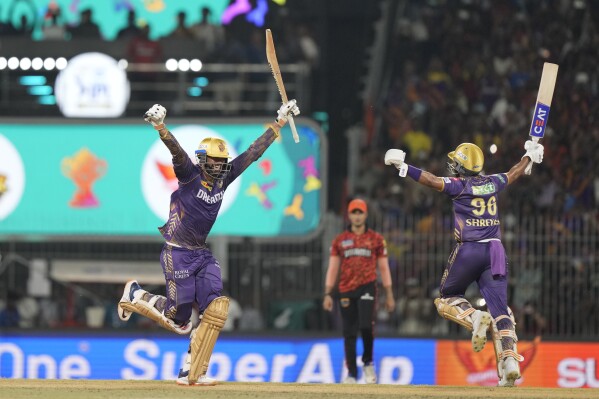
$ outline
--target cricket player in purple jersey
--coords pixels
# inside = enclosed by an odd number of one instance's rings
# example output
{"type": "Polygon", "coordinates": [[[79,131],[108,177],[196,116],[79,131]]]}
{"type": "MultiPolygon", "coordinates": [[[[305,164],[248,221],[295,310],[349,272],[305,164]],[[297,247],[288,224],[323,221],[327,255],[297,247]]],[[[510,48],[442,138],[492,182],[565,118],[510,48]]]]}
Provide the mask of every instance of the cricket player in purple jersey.
{"type": "Polygon", "coordinates": [[[226,141],[211,137],[202,140],[195,152],[198,164],[194,164],[164,123],[167,109],[157,104],[150,108],[143,118],[159,132],[160,138],[172,154],[174,169],[178,182],[178,189],[171,194],[169,217],[165,225],[158,228],[166,242],[162,250],[160,259],[166,282],[166,297],[145,291],[135,280],[129,281],[118,304],[118,316],[126,322],[134,311],[153,320],[163,327],[178,334],[190,334],[190,345],[184,365],[179,374],[177,383],[183,385],[215,385],[215,381],[206,375],[211,354],[219,334],[227,318],[229,298],[221,296],[222,286],[220,265],[206,245],[206,239],[217,217],[225,191],[236,178],[263,154],[279,135],[280,130],[287,122],[287,118],[300,112],[294,99],[280,106],[276,120],[247,150],[231,161],[226,141]],[[199,326],[192,330],[191,315],[193,305],[198,307],[201,319],[199,326]]]}
{"type": "Polygon", "coordinates": [[[470,143],[464,143],[448,154],[449,159],[448,168],[453,177],[438,177],[430,173],[404,163],[405,153],[397,149],[389,149],[385,155],[385,165],[395,165],[401,176],[409,176],[420,184],[433,188],[448,195],[453,202],[454,214],[454,230],[457,243],[449,258],[440,286],[440,298],[435,299],[435,306],[440,315],[461,325],[472,331],[472,344],[475,352],[482,351],[487,340],[487,330],[491,328],[496,356],[499,386],[514,386],[515,381],[521,377],[519,363],[523,358],[517,351],[517,339],[514,316],[507,304],[508,265],[501,237],[497,198],[500,192],[523,175],[529,162],[541,163],[544,151],[542,144],[526,141],[525,146],[526,154],[506,173],[483,175],[484,156],[480,148],[470,143]],[[476,280],[481,293],[487,304],[488,312],[474,309],[464,297],[467,287],[476,280]]]}

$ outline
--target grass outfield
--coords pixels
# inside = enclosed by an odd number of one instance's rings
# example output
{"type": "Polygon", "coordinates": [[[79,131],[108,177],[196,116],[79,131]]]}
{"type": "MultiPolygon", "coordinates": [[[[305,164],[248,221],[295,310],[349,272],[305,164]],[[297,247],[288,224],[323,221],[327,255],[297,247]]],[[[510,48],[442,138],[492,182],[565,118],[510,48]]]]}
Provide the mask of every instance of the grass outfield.
{"type": "Polygon", "coordinates": [[[598,390],[592,389],[538,388],[523,387],[513,388],[479,387],[432,386],[366,385],[268,383],[245,383],[227,382],[211,387],[181,387],[170,381],[79,380],[0,379],[0,399],[72,399],[76,398],[87,399],[142,399],[191,398],[214,399],[261,398],[285,399],[304,398],[332,399],[337,398],[361,398],[444,399],[462,398],[473,399],[501,398],[536,399],[557,399],[598,398],[598,390]]]}

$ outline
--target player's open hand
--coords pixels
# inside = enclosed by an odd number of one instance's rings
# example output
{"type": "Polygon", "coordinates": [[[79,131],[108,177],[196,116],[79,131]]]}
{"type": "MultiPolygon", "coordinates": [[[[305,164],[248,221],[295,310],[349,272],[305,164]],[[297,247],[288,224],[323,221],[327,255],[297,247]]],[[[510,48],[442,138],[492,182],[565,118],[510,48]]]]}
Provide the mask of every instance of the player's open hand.
{"type": "Polygon", "coordinates": [[[150,123],[154,126],[158,126],[164,123],[164,120],[166,116],[166,108],[158,104],[154,104],[144,115],[144,120],[150,123]]]}

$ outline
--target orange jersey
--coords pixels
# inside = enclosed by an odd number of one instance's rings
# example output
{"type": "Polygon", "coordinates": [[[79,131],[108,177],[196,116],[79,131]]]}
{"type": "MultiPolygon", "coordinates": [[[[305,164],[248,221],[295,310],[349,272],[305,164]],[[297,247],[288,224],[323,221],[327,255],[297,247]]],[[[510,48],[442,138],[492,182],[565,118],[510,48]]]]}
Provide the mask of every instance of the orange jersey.
{"type": "Polygon", "coordinates": [[[341,261],[340,268],[341,269],[338,287],[340,292],[354,291],[358,287],[376,280],[377,259],[387,257],[386,243],[382,235],[368,228],[364,234],[358,235],[348,230],[338,235],[333,241],[330,251],[330,256],[339,256],[341,261]]]}

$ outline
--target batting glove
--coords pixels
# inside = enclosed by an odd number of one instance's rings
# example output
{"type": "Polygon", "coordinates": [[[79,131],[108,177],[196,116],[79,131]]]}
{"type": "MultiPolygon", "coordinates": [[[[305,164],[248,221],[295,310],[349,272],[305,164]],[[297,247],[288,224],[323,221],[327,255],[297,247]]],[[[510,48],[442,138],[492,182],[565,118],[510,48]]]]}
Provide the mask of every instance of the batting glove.
{"type": "Polygon", "coordinates": [[[405,157],[406,153],[404,151],[397,149],[389,149],[386,153],[384,159],[385,165],[393,165],[398,169],[400,169],[405,159],[405,157]]]}
{"type": "Polygon", "coordinates": [[[540,143],[536,143],[531,140],[525,142],[524,147],[526,151],[525,155],[522,157],[529,157],[533,162],[538,164],[542,163],[544,152],[544,147],[540,143]]]}
{"type": "Polygon", "coordinates": [[[144,120],[150,123],[154,126],[158,126],[164,123],[165,116],[167,111],[164,107],[158,104],[154,104],[144,115],[144,120]]]}
{"type": "Polygon", "coordinates": [[[277,112],[277,122],[282,121],[287,122],[289,116],[296,116],[300,114],[300,110],[296,104],[296,100],[294,99],[285,103],[281,106],[277,112]]]}

